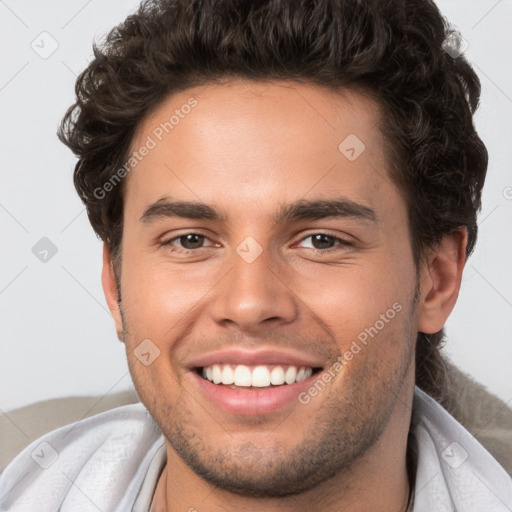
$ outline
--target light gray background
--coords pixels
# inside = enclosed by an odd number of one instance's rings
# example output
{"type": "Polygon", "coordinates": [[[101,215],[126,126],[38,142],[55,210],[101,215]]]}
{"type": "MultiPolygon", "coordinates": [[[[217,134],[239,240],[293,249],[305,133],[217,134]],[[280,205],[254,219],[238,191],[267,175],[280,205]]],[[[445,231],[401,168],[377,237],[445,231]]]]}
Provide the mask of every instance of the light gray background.
{"type": "MultiPolygon", "coordinates": [[[[73,155],[58,140],[55,133],[64,111],[73,102],[75,76],[85,67],[92,54],[91,41],[101,37],[135,8],[138,2],[131,0],[105,2],[100,0],[36,1],[0,0],[0,37],[3,58],[0,69],[1,151],[0,217],[2,240],[0,255],[0,310],[1,314],[0,407],[4,411],[36,401],[62,396],[94,394],[101,396],[132,386],[125,359],[124,347],[118,340],[100,287],[101,244],[94,234],[72,183],[73,155]],[[48,237],[59,250],[44,264],[33,254],[32,248],[43,237],[48,237]],[[31,43],[42,53],[52,50],[53,38],[58,44],[56,52],[44,59],[33,50],[31,43]]],[[[512,0],[442,0],[437,3],[450,21],[458,26],[470,46],[466,52],[481,79],[483,88],[482,105],[476,117],[476,125],[490,153],[490,163],[480,219],[480,234],[476,252],[467,265],[458,303],[447,325],[449,340],[446,351],[458,365],[507,402],[512,401],[512,226],[512,46],[510,39],[512,0]]]]}

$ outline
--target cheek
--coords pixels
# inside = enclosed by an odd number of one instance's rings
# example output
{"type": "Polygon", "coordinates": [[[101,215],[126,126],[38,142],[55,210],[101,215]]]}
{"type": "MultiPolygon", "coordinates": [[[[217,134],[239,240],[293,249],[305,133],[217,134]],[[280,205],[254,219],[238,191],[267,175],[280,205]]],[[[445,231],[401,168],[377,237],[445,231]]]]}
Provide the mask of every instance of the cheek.
{"type": "Polygon", "coordinates": [[[386,257],[386,261],[376,256],[371,263],[362,265],[357,262],[346,266],[320,266],[315,270],[314,279],[306,271],[303,276],[293,278],[289,276],[292,289],[305,305],[310,313],[325,325],[335,338],[340,351],[348,349],[352,341],[370,336],[368,330],[375,336],[376,328],[379,334],[396,329],[400,330],[405,312],[411,300],[410,293],[415,283],[414,267],[404,262],[400,263],[392,257],[386,257]]]}
{"type": "Polygon", "coordinates": [[[172,267],[164,262],[150,263],[141,258],[127,256],[123,261],[122,288],[124,315],[130,330],[130,337],[137,340],[146,338],[153,339],[164,349],[175,339],[179,337],[181,331],[200,310],[207,299],[208,294],[218,279],[211,272],[199,271],[199,266],[195,272],[190,266],[185,270],[177,266],[172,267]]]}

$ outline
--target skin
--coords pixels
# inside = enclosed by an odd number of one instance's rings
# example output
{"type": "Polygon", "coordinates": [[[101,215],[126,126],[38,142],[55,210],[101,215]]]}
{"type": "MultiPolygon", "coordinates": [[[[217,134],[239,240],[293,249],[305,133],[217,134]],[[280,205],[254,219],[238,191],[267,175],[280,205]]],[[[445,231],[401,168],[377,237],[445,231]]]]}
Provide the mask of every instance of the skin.
{"type": "Polygon", "coordinates": [[[433,334],[442,328],[456,301],[465,259],[466,232],[462,228],[442,240],[417,270],[411,250],[405,201],[388,174],[384,141],[376,124],[381,114],[377,104],[360,93],[346,89],[337,92],[307,83],[231,81],[189,89],[168,98],[143,121],[132,143],[133,150],[142,146],[154,129],[192,96],[199,102],[128,175],[125,192],[122,262],[118,291],[110,251],[105,244],[102,281],[107,301],[125,346],[131,374],[140,398],[165,434],[168,460],[157,487],[152,511],[295,511],[300,510],[405,511],[410,490],[405,461],[414,385],[414,350],[417,331],[433,334]],[[305,405],[297,400],[276,412],[253,417],[225,413],[205,400],[186,364],[203,353],[235,346],[295,348],[321,357],[328,369],[340,356],[346,363],[322,391],[305,405]],[[301,199],[332,199],[342,197],[373,209],[376,221],[345,217],[275,223],[278,207],[301,199]],[[226,215],[224,221],[170,217],[142,223],[141,216],[148,206],[165,197],[214,205],[226,215]],[[397,302],[403,308],[350,361],[344,356],[357,336],[397,302]],[[337,147],[349,134],[355,134],[367,148],[352,162],[337,147]],[[159,348],[161,355],[146,367],[135,357],[134,350],[146,338],[159,348]],[[236,247],[249,235],[263,248],[259,257],[249,264],[237,254],[236,247]],[[314,250],[312,235],[320,233],[346,240],[349,246],[327,237],[333,247],[314,250]],[[178,237],[188,233],[205,234],[204,245],[190,250],[178,237]]]}

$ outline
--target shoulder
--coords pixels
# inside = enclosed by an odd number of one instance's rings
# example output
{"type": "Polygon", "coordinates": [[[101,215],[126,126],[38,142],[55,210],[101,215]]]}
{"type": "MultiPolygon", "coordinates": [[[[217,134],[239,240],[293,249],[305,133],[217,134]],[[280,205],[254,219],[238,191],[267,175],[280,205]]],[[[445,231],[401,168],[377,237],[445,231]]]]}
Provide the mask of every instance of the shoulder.
{"type": "Polygon", "coordinates": [[[134,389],[127,389],[119,392],[110,392],[102,396],[67,396],[40,401],[2,412],[0,416],[0,431],[2,435],[2,443],[0,443],[0,474],[14,458],[14,457],[33,441],[56,429],[98,414],[114,408],[140,402],[134,389]]]}
{"type": "Polygon", "coordinates": [[[415,510],[443,510],[494,512],[510,510],[512,506],[512,480],[506,471],[478,440],[438,403],[416,387],[413,407],[414,435],[416,439],[418,452],[415,499],[415,510]],[[453,503],[454,508],[448,508],[448,503],[453,503]]]}
{"type": "Polygon", "coordinates": [[[164,442],[162,433],[144,406],[139,403],[115,408],[80,421],[75,422],[48,433],[34,441],[15,457],[0,476],[0,510],[18,511],[45,510],[130,510],[129,506],[123,508],[123,503],[127,505],[134,502],[152,458],[164,442]]]}

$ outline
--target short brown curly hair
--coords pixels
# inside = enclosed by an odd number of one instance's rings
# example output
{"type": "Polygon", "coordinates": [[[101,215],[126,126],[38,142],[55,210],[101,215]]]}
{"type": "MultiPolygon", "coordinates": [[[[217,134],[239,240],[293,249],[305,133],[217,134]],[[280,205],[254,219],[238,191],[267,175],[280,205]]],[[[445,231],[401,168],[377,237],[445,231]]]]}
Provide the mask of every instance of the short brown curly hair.
{"type": "MultiPolygon", "coordinates": [[[[387,145],[391,176],[403,194],[407,204],[411,244],[417,267],[427,250],[456,228],[464,225],[468,233],[467,256],[473,251],[477,235],[477,219],[488,160],[487,150],[473,127],[473,116],[480,98],[480,81],[464,56],[445,50],[447,41],[456,41],[458,36],[431,0],[149,0],[142,3],[138,10],[110,32],[101,46],[94,45],[94,59],[76,81],[76,101],[65,114],[58,136],[78,157],[73,180],[95,231],[117,258],[122,237],[123,183],[107,194],[95,193],[125,164],[135,132],[150,111],[171,94],[192,87],[232,77],[260,80],[282,79],[336,88],[349,87],[370,93],[384,110],[380,127],[387,145]]],[[[417,384],[435,397],[441,398],[442,361],[439,350],[444,335],[442,331],[433,335],[417,333],[417,384]]]]}

